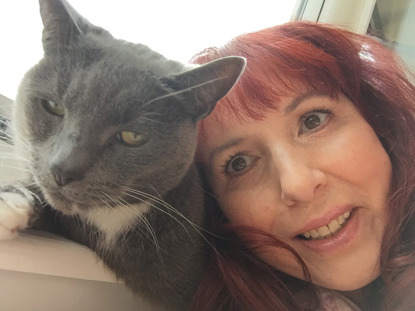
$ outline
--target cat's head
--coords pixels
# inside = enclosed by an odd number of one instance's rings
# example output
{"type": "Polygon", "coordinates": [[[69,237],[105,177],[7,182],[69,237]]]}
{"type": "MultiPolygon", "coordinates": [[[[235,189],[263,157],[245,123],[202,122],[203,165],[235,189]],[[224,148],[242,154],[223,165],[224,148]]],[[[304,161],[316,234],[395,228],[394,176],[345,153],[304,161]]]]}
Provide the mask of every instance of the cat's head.
{"type": "Polygon", "coordinates": [[[14,119],[19,137],[29,152],[31,170],[49,201],[57,208],[66,213],[72,213],[89,207],[122,199],[126,189],[131,188],[140,191],[151,192],[161,195],[177,184],[193,160],[196,137],[197,122],[211,112],[217,101],[225,95],[237,81],[245,66],[244,59],[237,57],[224,58],[202,66],[192,67],[167,59],[143,45],[130,43],[113,38],[107,31],[90,23],[80,15],[64,0],[39,0],[44,27],[43,36],[44,58],[26,74],[20,86],[15,106],[14,119]]]}

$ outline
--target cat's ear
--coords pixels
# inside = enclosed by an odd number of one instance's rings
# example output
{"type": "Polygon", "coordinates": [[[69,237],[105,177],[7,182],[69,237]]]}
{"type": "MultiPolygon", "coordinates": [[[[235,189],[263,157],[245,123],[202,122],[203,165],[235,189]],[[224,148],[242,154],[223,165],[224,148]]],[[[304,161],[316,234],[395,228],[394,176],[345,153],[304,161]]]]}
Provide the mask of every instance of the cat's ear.
{"type": "Polygon", "coordinates": [[[77,40],[77,37],[83,35],[95,26],[91,24],[82,16],[65,0],[39,0],[41,18],[44,26],[42,40],[45,53],[50,49],[55,49],[62,46],[68,45],[77,40]]]}
{"type": "Polygon", "coordinates": [[[239,79],[245,68],[246,62],[245,58],[234,56],[222,58],[200,66],[180,74],[167,78],[167,84],[178,92],[187,99],[185,109],[195,120],[201,120],[210,114],[219,100],[227,94],[239,79]]]}

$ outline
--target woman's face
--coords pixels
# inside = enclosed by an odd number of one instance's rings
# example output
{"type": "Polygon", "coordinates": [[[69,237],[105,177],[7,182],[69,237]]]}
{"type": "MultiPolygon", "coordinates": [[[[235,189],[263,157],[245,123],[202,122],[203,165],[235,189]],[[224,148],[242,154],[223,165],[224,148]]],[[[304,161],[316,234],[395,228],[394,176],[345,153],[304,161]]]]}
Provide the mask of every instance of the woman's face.
{"type": "MultiPolygon", "coordinates": [[[[314,283],[329,288],[346,291],[358,289],[369,283],[379,275],[379,256],[386,219],[386,205],[391,177],[391,164],[389,158],[373,130],[350,101],[342,95],[335,99],[323,94],[312,92],[298,96],[282,98],[278,110],[267,111],[264,119],[236,124],[210,124],[208,136],[201,146],[202,161],[206,168],[211,185],[223,211],[231,223],[258,227],[273,234],[281,240],[293,247],[306,263],[314,283]]],[[[290,275],[303,279],[302,269],[292,255],[285,251],[273,248],[263,248],[257,255],[276,268],[290,275]]]]}

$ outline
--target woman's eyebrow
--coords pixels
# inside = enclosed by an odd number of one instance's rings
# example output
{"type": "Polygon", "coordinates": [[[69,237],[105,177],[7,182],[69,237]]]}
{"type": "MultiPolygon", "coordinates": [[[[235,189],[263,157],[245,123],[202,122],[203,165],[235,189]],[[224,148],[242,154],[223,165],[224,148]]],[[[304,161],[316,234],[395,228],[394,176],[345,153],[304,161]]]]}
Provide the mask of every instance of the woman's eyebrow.
{"type": "Polygon", "coordinates": [[[326,92],[310,91],[306,93],[301,95],[302,96],[297,97],[288,105],[283,109],[285,115],[291,112],[297,108],[302,102],[312,97],[330,97],[330,95],[326,92]]]}
{"type": "Polygon", "coordinates": [[[209,152],[208,157],[210,163],[211,163],[213,158],[227,149],[234,147],[242,143],[246,138],[242,137],[236,137],[238,138],[234,138],[221,145],[214,148],[209,152]]]}

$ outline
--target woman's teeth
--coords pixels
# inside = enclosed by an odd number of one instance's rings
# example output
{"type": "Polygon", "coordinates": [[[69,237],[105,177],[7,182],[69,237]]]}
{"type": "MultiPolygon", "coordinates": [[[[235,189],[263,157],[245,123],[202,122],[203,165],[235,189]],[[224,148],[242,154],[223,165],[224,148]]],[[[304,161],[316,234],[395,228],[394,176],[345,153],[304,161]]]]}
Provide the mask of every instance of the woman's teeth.
{"type": "Polygon", "coordinates": [[[310,240],[315,239],[320,239],[325,238],[334,234],[341,230],[346,224],[347,220],[350,216],[351,213],[352,212],[348,211],[343,214],[339,216],[328,224],[318,228],[302,233],[301,236],[305,237],[305,238],[310,240]]]}

